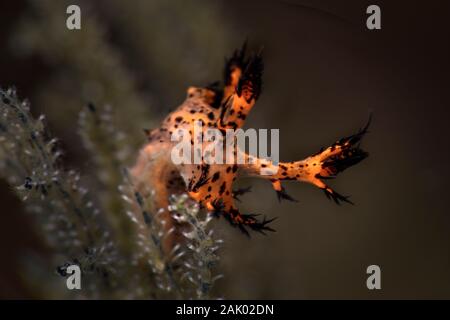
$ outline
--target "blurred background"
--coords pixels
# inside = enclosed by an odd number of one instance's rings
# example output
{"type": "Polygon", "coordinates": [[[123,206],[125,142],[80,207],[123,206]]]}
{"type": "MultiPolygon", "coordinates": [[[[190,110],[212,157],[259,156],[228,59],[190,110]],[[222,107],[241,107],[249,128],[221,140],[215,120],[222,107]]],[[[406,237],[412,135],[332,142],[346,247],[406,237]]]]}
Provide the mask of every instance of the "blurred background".
{"type": "MultiPolygon", "coordinates": [[[[94,168],[82,145],[78,131],[78,113],[87,101],[114,106],[118,116],[130,117],[128,132],[155,127],[161,119],[183,101],[187,85],[203,85],[221,79],[224,59],[247,38],[253,50],[264,46],[265,73],[263,93],[247,122],[246,127],[280,129],[280,156],[282,161],[298,160],[355,131],[364,124],[371,110],[374,117],[370,133],[362,143],[371,156],[364,162],[340,175],[332,184],[339,193],[351,195],[356,205],[337,206],[308,184],[286,183],[286,189],[299,203],[279,202],[267,181],[240,180],[241,187],[253,185],[253,192],[244,196],[240,210],[279,217],[273,225],[277,232],[264,237],[256,234],[249,240],[222,219],[215,223],[216,230],[225,240],[219,268],[226,275],[215,288],[219,295],[229,299],[332,299],[355,298],[381,299],[450,298],[450,217],[447,199],[448,158],[449,50],[448,1],[428,1],[419,5],[408,1],[376,1],[382,12],[382,30],[371,31],[366,28],[366,9],[373,1],[290,0],[252,1],[129,1],[109,0],[87,1],[21,1],[4,2],[0,15],[0,87],[16,86],[20,96],[30,99],[34,116],[45,112],[52,133],[61,139],[65,163],[88,177],[94,168]],[[82,30],[70,32],[65,26],[68,4],[78,4],[82,11],[82,30]],[[382,273],[382,289],[371,291],[366,288],[366,267],[373,264],[380,265],[382,273]]],[[[39,298],[23,281],[22,261],[31,255],[45,259],[49,252],[11,188],[3,180],[0,184],[1,210],[0,235],[0,298],[39,298]]],[[[138,146],[146,142],[142,134],[142,141],[132,141],[138,146]]]]}

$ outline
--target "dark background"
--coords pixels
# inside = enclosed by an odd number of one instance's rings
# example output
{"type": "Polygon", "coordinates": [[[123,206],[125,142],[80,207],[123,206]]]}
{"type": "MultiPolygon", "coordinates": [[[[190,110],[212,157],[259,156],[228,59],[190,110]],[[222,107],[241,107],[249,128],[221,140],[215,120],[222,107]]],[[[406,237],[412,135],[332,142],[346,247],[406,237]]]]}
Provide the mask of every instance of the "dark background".
{"type": "MultiPolygon", "coordinates": [[[[337,191],[351,195],[356,205],[337,206],[325,198],[321,192],[308,185],[287,183],[286,188],[300,203],[278,203],[270,185],[262,181],[242,181],[243,186],[253,184],[253,191],[241,206],[243,211],[263,213],[280,218],[273,224],[278,232],[265,237],[255,235],[250,241],[222,221],[216,226],[225,239],[221,267],[226,276],[217,289],[227,298],[309,299],[314,298],[450,298],[450,243],[447,180],[448,176],[449,34],[448,18],[450,11],[449,1],[302,1],[226,1],[213,4],[208,1],[169,1],[160,12],[153,12],[161,21],[129,18],[130,24],[142,20],[144,33],[134,33],[121,16],[142,5],[141,1],[122,1],[123,10],[119,10],[120,2],[92,1],[88,9],[103,23],[108,42],[122,54],[123,63],[136,82],[136,91],[146,97],[156,121],[182,101],[186,86],[220,79],[223,58],[247,38],[256,50],[263,44],[265,60],[264,91],[247,123],[247,127],[280,129],[280,156],[283,161],[300,159],[358,129],[366,120],[370,110],[374,113],[373,125],[362,146],[372,154],[366,161],[342,174],[333,184],[337,191]],[[139,35],[144,43],[161,43],[174,52],[169,63],[163,55],[141,68],[138,47],[131,44],[139,35]],[[382,291],[369,291],[366,287],[366,267],[372,264],[380,265],[382,272],[382,291]],[[382,30],[366,30],[366,9],[369,4],[378,4],[382,11],[382,30]],[[192,32],[199,32],[195,42],[186,41],[192,32]],[[206,14],[201,9],[211,5],[206,14]]],[[[19,55],[13,40],[19,22],[30,9],[29,1],[9,1],[2,4],[0,16],[0,86],[17,86],[20,97],[29,97],[35,114],[46,111],[54,134],[63,138],[66,162],[87,171],[89,167],[79,141],[75,111],[73,121],[61,120],[71,114],[64,105],[51,109],[42,94],[44,84],[49,82],[53,74],[66,68],[39,54],[19,55]]],[[[34,231],[28,217],[6,183],[1,182],[0,263],[0,298],[34,298],[23,284],[19,261],[30,252],[36,251],[45,256],[46,249],[34,231]]],[[[67,101],[78,95],[72,92],[67,101]]],[[[49,41],[45,46],[59,45],[49,41]]],[[[141,55],[151,55],[150,50],[141,55]]]]}

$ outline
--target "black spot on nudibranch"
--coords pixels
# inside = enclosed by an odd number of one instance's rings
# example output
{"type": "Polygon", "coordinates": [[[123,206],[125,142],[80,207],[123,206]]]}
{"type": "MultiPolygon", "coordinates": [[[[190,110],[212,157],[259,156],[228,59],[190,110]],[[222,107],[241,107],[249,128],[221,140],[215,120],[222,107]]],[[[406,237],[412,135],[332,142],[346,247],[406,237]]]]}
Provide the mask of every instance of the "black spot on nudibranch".
{"type": "Polygon", "coordinates": [[[207,113],[209,114],[207,115],[210,120],[214,120],[215,118],[214,113],[213,112],[209,112],[211,113],[207,113]]]}
{"type": "Polygon", "coordinates": [[[223,182],[221,186],[220,187],[219,191],[219,195],[222,195],[225,191],[226,186],[226,182],[223,182]]]}
{"type": "Polygon", "coordinates": [[[214,173],[214,174],[211,181],[214,182],[218,180],[220,176],[220,172],[218,172],[214,173]]]}

